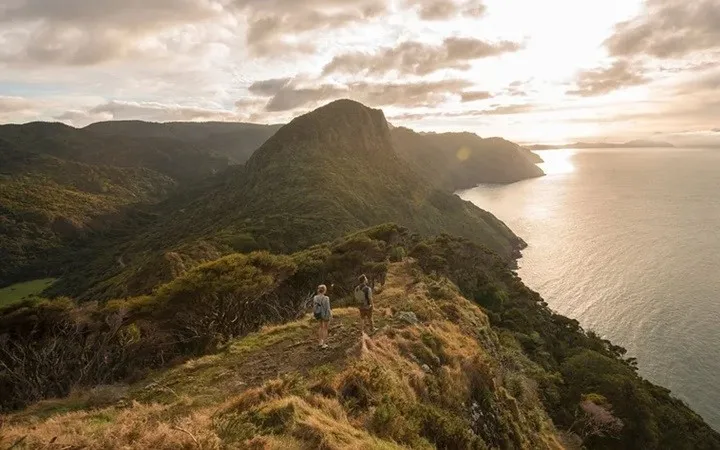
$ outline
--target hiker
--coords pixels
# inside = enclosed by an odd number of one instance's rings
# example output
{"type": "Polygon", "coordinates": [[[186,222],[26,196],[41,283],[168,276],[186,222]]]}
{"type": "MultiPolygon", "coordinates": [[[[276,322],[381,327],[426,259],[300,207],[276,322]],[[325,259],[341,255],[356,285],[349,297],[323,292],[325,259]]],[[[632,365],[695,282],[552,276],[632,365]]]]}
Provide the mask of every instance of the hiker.
{"type": "Polygon", "coordinates": [[[317,293],[313,298],[313,307],[314,317],[319,323],[318,335],[319,339],[319,347],[326,350],[329,346],[325,342],[328,336],[329,330],[329,322],[332,315],[329,296],[325,295],[328,288],[324,285],[319,285],[317,289],[317,293]]]}
{"type": "Polygon", "coordinates": [[[360,318],[360,326],[361,336],[365,331],[365,321],[369,324],[371,334],[375,331],[373,319],[373,308],[372,289],[368,283],[368,279],[365,275],[361,275],[359,279],[360,283],[354,290],[355,299],[359,306],[360,318]]]}

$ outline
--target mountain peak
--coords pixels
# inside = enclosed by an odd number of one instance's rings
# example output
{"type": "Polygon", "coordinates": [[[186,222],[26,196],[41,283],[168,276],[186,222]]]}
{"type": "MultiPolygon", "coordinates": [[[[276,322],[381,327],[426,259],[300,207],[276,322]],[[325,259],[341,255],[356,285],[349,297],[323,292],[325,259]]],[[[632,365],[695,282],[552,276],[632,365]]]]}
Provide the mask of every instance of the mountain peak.
{"type": "Polygon", "coordinates": [[[305,126],[312,125],[326,127],[331,127],[329,131],[353,130],[362,129],[367,132],[371,130],[382,133],[389,133],[389,126],[382,110],[370,108],[356,101],[348,99],[342,99],[331,102],[308,113],[298,117],[289,123],[288,126],[295,124],[305,126]]]}
{"type": "Polygon", "coordinates": [[[374,160],[390,158],[396,158],[392,145],[390,130],[384,114],[381,110],[370,108],[353,100],[343,99],[335,101],[296,118],[284,126],[255,153],[248,163],[248,168],[258,168],[273,163],[280,154],[295,161],[306,160],[314,160],[321,158],[364,155],[374,160]]]}

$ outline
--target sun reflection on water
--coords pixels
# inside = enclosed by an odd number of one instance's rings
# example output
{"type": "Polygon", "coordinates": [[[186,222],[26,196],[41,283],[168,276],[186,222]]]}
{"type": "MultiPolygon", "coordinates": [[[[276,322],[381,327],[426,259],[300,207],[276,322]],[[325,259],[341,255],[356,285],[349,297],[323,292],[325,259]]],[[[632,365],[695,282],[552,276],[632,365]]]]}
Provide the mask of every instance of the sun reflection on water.
{"type": "Polygon", "coordinates": [[[576,154],[576,150],[566,149],[561,149],[557,150],[538,151],[537,154],[542,158],[544,162],[537,165],[548,175],[568,174],[575,171],[575,167],[572,161],[573,156],[576,154]]]}

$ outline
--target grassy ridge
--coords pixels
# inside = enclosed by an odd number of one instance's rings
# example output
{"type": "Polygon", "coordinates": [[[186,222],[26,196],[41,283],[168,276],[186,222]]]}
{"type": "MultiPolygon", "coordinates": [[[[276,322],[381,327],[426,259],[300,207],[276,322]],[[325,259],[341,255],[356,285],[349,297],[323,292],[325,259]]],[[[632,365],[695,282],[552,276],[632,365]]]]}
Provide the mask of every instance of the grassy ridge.
{"type": "MultiPolygon", "coordinates": [[[[510,375],[500,363],[501,350],[485,316],[480,309],[458,295],[457,290],[439,290],[412,275],[412,265],[398,264],[391,267],[385,285],[376,295],[380,331],[370,339],[359,335],[356,309],[336,309],[331,332],[331,348],[324,352],[317,349],[312,336],[315,328],[308,318],[278,326],[271,326],[228,344],[218,353],[195,360],[127,386],[118,385],[77,392],[67,400],[45,402],[7,418],[5,432],[0,442],[8,445],[23,436],[29,436],[18,448],[29,448],[49,441],[56,435],[55,445],[81,445],[89,449],[112,447],[169,449],[195,445],[210,449],[227,447],[282,449],[331,448],[399,449],[410,448],[494,448],[511,445],[515,448],[561,449],[556,433],[528,379],[521,375],[510,375]],[[420,321],[417,326],[403,321],[394,313],[415,310],[420,321]]],[[[529,361],[512,357],[516,363],[531,365],[529,361]]]]}

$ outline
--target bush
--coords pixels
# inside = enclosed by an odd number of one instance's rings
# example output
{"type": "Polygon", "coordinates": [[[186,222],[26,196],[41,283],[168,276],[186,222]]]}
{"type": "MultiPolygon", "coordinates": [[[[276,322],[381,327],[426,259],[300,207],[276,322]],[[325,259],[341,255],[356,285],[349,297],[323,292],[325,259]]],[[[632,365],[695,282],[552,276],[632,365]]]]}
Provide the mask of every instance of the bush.
{"type": "Polygon", "coordinates": [[[393,262],[398,262],[402,261],[406,257],[406,253],[404,248],[402,247],[394,247],[391,251],[389,257],[390,261],[393,262]]]}

